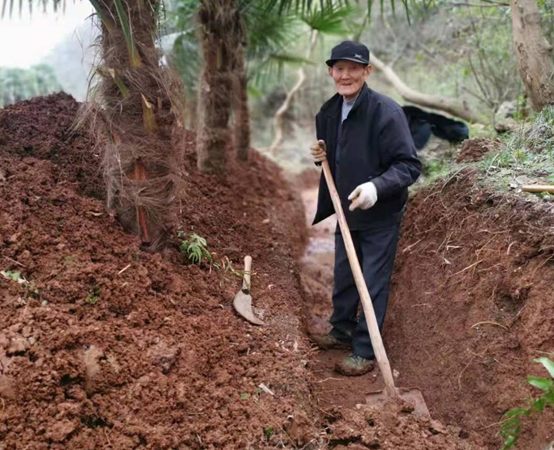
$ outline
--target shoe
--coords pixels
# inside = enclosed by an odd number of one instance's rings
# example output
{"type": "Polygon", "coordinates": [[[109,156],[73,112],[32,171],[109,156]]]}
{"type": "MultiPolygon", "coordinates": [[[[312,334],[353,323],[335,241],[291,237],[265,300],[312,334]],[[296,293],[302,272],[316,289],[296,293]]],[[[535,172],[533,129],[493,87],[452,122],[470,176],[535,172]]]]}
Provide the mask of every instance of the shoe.
{"type": "Polygon", "coordinates": [[[360,376],[365,374],[373,370],[375,366],[375,363],[373,359],[367,359],[353,353],[336,364],[335,370],[340,373],[347,376],[360,376]]]}
{"type": "Polygon", "coordinates": [[[341,340],[330,334],[324,335],[310,335],[311,340],[322,350],[335,349],[351,349],[351,341],[341,340]]]}

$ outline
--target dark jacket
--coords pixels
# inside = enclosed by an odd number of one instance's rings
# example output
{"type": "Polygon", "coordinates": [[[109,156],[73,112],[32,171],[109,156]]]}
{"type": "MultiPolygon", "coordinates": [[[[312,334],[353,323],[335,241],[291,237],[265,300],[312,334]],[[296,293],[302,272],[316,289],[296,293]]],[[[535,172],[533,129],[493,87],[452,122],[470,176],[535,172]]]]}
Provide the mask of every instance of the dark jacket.
{"type": "MultiPolygon", "coordinates": [[[[408,196],[408,187],[416,181],[421,171],[421,164],[417,157],[415,147],[404,112],[398,104],[388,97],[372,90],[365,84],[347,118],[343,123],[341,137],[337,136],[339,127],[343,99],[341,95],[337,94],[324,104],[316,117],[317,138],[325,141],[327,148],[327,157],[350,229],[364,229],[393,221],[400,217],[408,196]],[[352,212],[348,210],[350,203],[347,197],[357,186],[372,180],[376,187],[379,200],[373,207],[365,211],[358,209],[352,212]],[[335,155],[338,143],[340,148],[339,155],[335,155]]],[[[335,213],[323,173],[320,182],[317,211],[313,223],[315,224],[335,213]]]]}

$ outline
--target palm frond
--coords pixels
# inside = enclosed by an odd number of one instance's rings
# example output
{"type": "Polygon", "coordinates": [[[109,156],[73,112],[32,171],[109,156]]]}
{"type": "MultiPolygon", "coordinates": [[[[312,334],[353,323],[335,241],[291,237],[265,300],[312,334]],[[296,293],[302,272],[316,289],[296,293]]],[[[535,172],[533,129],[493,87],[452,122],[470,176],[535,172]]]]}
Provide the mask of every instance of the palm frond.
{"type": "MultiPolygon", "coordinates": [[[[36,2],[40,5],[42,3],[43,8],[44,12],[46,12],[48,5],[52,4],[53,9],[54,13],[58,12],[61,5],[62,12],[65,13],[66,7],[66,0],[28,0],[29,13],[32,17],[33,9],[33,3],[36,2]]],[[[8,11],[10,19],[12,17],[15,9],[15,0],[2,0],[2,6],[0,16],[3,19],[8,11]],[[9,4],[9,10],[7,9],[9,4]]],[[[22,15],[24,7],[24,0],[19,0],[17,8],[20,16],[22,15]]]]}
{"type": "Polygon", "coordinates": [[[138,52],[137,52],[129,20],[126,12],[121,0],[114,0],[118,17],[123,31],[126,42],[128,48],[131,66],[132,68],[136,68],[140,66],[141,62],[138,52]]]}
{"type": "Polygon", "coordinates": [[[108,33],[112,34],[115,30],[115,25],[113,21],[110,17],[106,15],[104,11],[100,6],[97,0],[89,0],[95,10],[96,13],[106,28],[108,32],[108,33]]]}
{"type": "MultiPolygon", "coordinates": [[[[396,13],[396,2],[399,1],[401,2],[404,8],[407,19],[409,24],[411,24],[411,12],[412,8],[416,8],[419,7],[418,0],[390,0],[391,9],[394,16],[396,13]]],[[[368,16],[371,20],[372,15],[374,0],[367,0],[367,6],[368,16]]],[[[383,15],[385,6],[385,0],[379,0],[380,4],[380,11],[383,15]]]]}
{"type": "Polygon", "coordinates": [[[321,34],[333,34],[337,35],[345,34],[347,30],[346,20],[351,16],[355,9],[351,7],[347,7],[337,4],[332,4],[334,5],[314,8],[301,15],[301,20],[309,26],[311,30],[316,31],[321,34]]]}

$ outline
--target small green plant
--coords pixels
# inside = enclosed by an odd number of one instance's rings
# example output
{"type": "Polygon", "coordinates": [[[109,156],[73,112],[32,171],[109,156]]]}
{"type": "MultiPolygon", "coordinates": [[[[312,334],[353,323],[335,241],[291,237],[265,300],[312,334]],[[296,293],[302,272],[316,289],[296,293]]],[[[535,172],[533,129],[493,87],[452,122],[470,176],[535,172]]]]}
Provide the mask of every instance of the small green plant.
{"type": "Polygon", "coordinates": [[[243,270],[238,270],[234,268],[231,262],[227,256],[224,256],[220,263],[216,262],[212,262],[211,265],[216,271],[220,272],[221,276],[220,283],[220,287],[222,287],[226,281],[231,277],[229,276],[234,276],[238,278],[242,278],[248,272],[243,270]]]}
{"type": "Polygon", "coordinates": [[[180,246],[180,251],[185,255],[191,263],[200,265],[204,259],[210,264],[212,261],[212,256],[207,247],[207,243],[206,239],[194,233],[189,234],[187,238],[183,232],[179,232],[178,235],[182,240],[180,246]]]}
{"type": "Polygon", "coordinates": [[[4,278],[9,279],[16,282],[21,285],[26,287],[27,291],[31,296],[36,297],[40,294],[40,289],[33,283],[35,282],[30,282],[23,277],[19,272],[10,271],[9,269],[4,271],[0,271],[0,273],[4,278]]]}
{"type": "Polygon", "coordinates": [[[97,286],[93,286],[87,298],[87,303],[88,303],[92,305],[96,304],[98,300],[100,297],[100,288],[97,286]]]}
{"type": "Polygon", "coordinates": [[[531,398],[527,400],[530,405],[526,408],[515,408],[509,411],[503,416],[503,420],[501,424],[500,434],[503,440],[502,450],[506,450],[512,448],[517,442],[520,435],[523,418],[527,417],[536,412],[541,414],[548,405],[554,408],[554,362],[548,358],[543,357],[534,360],[534,362],[541,363],[548,372],[551,378],[544,378],[528,376],[528,383],[544,392],[537,398],[531,398]]]}
{"type": "Polygon", "coordinates": [[[190,263],[199,265],[205,262],[210,266],[210,274],[212,270],[221,274],[220,283],[220,288],[232,276],[242,278],[247,272],[243,270],[236,270],[227,256],[225,256],[219,261],[214,260],[216,253],[211,253],[208,249],[206,239],[194,233],[190,233],[187,237],[183,232],[179,232],[177,237],[181,238],[180,250],[187,258],[190,263]]]}
{"type": "Polygon", "coordinates": [[[19,284],[28,284],[28,282],[19,272],[15,272],[8,270],[4,271],[0,271],[0,274],[4,276],[4,278],[11,279],[9,280],[15,281],[19,284]]]}
{"type": "Polygon", "coordinates": [[[273,436],[274,432],[273,428],[270,426],[263,428],[265,438],[268,440],[273,436]]]}

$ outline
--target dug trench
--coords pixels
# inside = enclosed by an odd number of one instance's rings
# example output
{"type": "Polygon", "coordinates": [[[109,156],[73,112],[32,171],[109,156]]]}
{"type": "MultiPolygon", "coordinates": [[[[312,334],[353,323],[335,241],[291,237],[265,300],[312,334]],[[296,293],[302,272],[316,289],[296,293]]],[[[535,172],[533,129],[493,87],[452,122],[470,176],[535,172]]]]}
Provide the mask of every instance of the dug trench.
{"type": "MultiPolygon", "coordinates": [[[[526,383],[527,375],[549,376],[539,364],[532,363],[537,357],[554,357],[554,297],[552,287],[554,276],[554,208],[550,205],[495,191],[480,179],[478,170],[469,168],[418,192],[411,199],[404,221],[395,266],[384,334],[384,340],[398,386],[421,388],[433,418],[445,424],[458,427],[460,438],[477,437],[475,441],[492,450],[502,447],[499,432],[503,414],[515,407],[527,407],[526,399],[540,392],[526,383]]],[[[329,220],[312,228],[302,264],[309,330],[320,333],[329,330],[328,318],[332,312],[331,297],[335,221],[329,220]]],[[[333,373],[332,367],[345,353],[340,351],[319,353],[313,371],[318,379],[315,392],[324,407],[349,411],[361,401],[363,393],[384,387],[375,373],[347,380],[333,373]]],[[[529,450],[544,450],[554,439],[554,414],[549,410],[524,424],[517,448],[529,450]]],[[[312,174],[305,177],[313,181],[302,189],[308,223],[313,219],[317,191],[312,174]]]]}
{"type": "MultiPolygon", "coordinates": [[[[254,152],[248,166],[232,162],[223,179],[197,174],[192,133],[188,137],[185,184],[181,193],[180,228],[187,233],[194,232],[206,238],[215,261],[232,261],[233,271],[189,264],[179,250],[179,238],[163,253],[144,253],[138,240],[124,232],[105,204],[98,152],[88,135],[72,127],[79,105],[70,97],[60,94],[16,104],[0,111],[0,297],[0,449],[257,449],[268,448],[345,449],[478,449],[497,446],[496,425],[502,413],[530,394],[523,380],[533,356],[551,351],[553,314],[548,280],[552,278],[552,238],[545,212],[515,200],[493,197],[474,187],[471,173],[416,195],[405,221],[385,339],[400,384],[421,386],[436,421],[414,416],[406,405],[392,404],[382,412],[363,405],[364,392],[379,384],[377,376],[343,379],[332,372],[332,363],[341,355],[318,352],[307,340],[305,329],[325,326],[329,306],[332,230],[314,230],[309,242],[301,200],[276,166],[254,152]],[[241,279],[233,274],[247,253],[253,257],[252,297],[267,326],[256,328],[239,319],[231,307],[241,279]]],[[[523,437],[526,448],[538,448],[550,438],[552,415],[544,415],[540,426],[527,429],[523,437]]]]}

